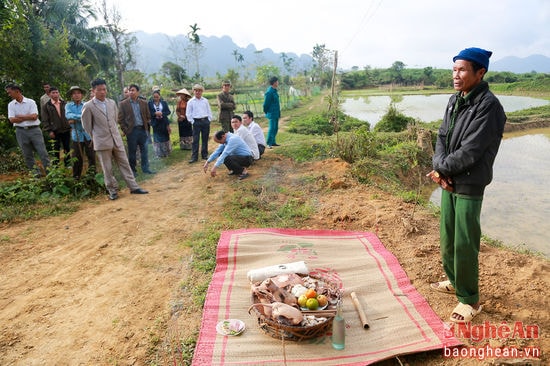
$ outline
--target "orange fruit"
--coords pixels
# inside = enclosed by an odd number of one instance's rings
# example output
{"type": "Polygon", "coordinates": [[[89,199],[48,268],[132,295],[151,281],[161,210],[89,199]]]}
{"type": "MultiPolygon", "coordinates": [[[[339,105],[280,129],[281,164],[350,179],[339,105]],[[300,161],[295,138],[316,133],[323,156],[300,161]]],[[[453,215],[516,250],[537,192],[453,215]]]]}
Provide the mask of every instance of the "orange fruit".
{"type": "Polygon", "coordinates": [[[319,307],[319,303],[317,299],[315,298],[309,298],[306,302],[306,307],[310,310],[315,310],[319,307]]]}
{"type": "Polygon", "coordinates": [[[311,298],[316,298],[317,296],[317,294],[315,290],[313,289],[308,289],[305,294],[308,299],[311,298]]]}

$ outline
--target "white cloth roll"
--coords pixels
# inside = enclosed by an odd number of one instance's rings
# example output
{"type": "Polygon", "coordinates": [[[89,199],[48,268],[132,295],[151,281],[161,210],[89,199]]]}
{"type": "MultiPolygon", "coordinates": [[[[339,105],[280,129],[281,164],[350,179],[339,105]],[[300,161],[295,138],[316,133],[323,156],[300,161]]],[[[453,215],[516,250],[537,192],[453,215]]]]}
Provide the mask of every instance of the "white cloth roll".
{"type": "Polygon", "coordinates": [[[264,279],[282,274],[294,273],[308,275],[309,271],[305,262],[302,261],[284,264],[280,264],[251,270],[247,272],[247,277],[250,282],[254,282],[263,281],[264,279]]]}

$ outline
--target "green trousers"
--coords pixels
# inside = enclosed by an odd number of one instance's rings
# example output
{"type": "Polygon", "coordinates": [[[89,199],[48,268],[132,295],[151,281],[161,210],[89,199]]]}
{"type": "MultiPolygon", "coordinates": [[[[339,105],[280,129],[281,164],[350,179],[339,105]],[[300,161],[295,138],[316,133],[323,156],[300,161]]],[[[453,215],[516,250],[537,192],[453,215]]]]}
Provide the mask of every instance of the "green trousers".
{"type": "Polygon", "coordinates": [[[443,190],[441,198],[440,233],[440,242],[443,267],[445,272],[456,291],[456,296],[461,303],[468,304],[476,304],[479,300],[479,271],[478,258],[481,237],[480,216],[483,197],[460,195],[443,190]]]}

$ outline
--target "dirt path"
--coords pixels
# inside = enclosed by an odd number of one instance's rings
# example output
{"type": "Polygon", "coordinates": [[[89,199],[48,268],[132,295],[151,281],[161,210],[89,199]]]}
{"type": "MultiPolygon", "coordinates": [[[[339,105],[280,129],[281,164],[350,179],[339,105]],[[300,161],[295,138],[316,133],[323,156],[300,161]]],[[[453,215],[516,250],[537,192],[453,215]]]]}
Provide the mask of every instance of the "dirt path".
{"type": "MultiPolygon", "coordinates": [[[[116,202],[100,197],[84,204],[79,211],[66,217],[57,217],[0,227],[0,326],[0,365],[145,365],[155,357],[159,365],[166,361],[153,349],[171,335],[168,325],[176,307],[184,307],[188,299],[181,297],[181,282],[187,276],[190,250],[180,244],[191,234],[204,229],[205,225],[219,217],[227,190],[238,189],[235,179],[224,174],[213,180],[200,171],[200,166],[183,162],[161,172],[142,184],[151,194],[132,196],[125,189],[116,202]]],[[[453,297],[431,292],[427,284],[442,277],[438,251],[438,220],[428,212],[378,190],[358,185],[349,176],[347,164],[337,160],[296,165],[270,151],[252,170],[251,180],[268,179],[275,168],[286,188],[303,192],[305,198],[315,201],[316,212],[304,227],[376,232],[384,243],[398,258],[414,284],[442,319],[447,319],[456,302],[453,297]]],[[[519,345],[535,345],[549,351],[548,332],[550,319],[547,289],[550,285],[547,261],[483,245],[481,256],[481,283],[484,311],[475,322],[497,324],[519,321],[540,326],[540,338],[533,340],[500,339],[491,341],[492,346],[519,345]]],[[[458,364],[456,360],[444,360],[439,353],[405,357],[410,364],[458,364]]],[[[190,334],[197,330],[201,314],[195,311],[176,321],[176,326],[190,334]]]]}

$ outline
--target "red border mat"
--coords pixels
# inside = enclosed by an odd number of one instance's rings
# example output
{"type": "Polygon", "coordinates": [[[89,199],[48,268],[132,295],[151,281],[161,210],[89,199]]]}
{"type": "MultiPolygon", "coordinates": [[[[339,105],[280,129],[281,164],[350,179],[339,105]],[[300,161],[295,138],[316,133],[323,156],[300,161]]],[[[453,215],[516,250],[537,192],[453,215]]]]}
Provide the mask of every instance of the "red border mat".
{"type": "Polygon", "coordinates": [[[317,365],[364,365],[399,355],[432,350],[459,345],[459,341],[446,331],[443,323],[413,286],[395,257],[383,245],[375,234],[368,232],[278,229],[248,229],[223,232],[218,243],[217,254],[217,265],[207,293],[200,332],[194,354],[193,365],[274,365],[313,362],[317,365]],[[246,277],[248,270],[290,262],[305,261],[311,272],[340,283],[344,292],[344,313],[346,321],[346,348],[338,352],[332,348],[329,335],[301,342],[282,341],[273,338],[259,329],[256,318],[247,312],[250,302],[250,284],[246,277]],[[240,336],[230,337],[217,334],[216,325],[219,320],[230,319],[241,319],[246,325],[246,329],[240,336]],[[370,329],[363,329],[349,295],[352,291],[356,292],[369,319],[370,329]]]}

